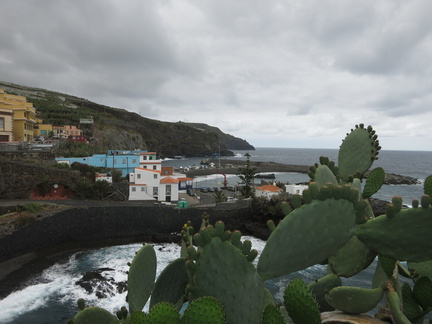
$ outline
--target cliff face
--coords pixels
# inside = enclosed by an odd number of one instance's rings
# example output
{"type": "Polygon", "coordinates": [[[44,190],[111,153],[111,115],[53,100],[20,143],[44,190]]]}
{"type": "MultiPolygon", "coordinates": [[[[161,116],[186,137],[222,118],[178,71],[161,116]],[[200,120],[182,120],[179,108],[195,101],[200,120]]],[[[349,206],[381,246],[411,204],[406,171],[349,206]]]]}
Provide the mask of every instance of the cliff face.
{"type": "Polygon", "coordinates": [[[231,150],[237,150],[241,149],[254,150],[253,146],[246,141],[224,133],[217,128],[204,124],[191,124],[180,122],[174,123],[155,120],[143,117],[136,113],[130,112],[124,109],[118,109],[102,105],[77,97],[48,90],[29,87],[0,81],[0,87],[9,93],[25,96],[29,102],[32,102],[39,116],[46,123],[54,125],[74,125],[79,126],[87,137],[91,139],[90,143],[104,151],[111,149],[122,149],[129,150],[138,148],[158,152],[161,157],[180,155],[195,156],[204,156],[219,152],[223,155],[232,155],[231,150]],[[93,125],[79,124],[80,118],[91,118],[95,121],[93,125]]]}

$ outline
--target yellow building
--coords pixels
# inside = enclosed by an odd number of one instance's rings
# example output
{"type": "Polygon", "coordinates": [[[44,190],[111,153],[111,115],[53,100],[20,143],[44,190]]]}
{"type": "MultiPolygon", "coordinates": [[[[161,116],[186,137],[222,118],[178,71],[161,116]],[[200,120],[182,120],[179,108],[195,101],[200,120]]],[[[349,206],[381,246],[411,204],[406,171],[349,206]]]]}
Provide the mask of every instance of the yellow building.
{"type": "MultiPolygon", "coordinates": [[[[9,142],[13,140],[13,112],[9,109],[4,108],[0,107],[0,142],[9,142]]],[[[1,106],[1,102],[0,100],[0,104],[1,106]]]]}
{"type": "Polygon", "coordinates": [[[37,119],[37,123],[38,124],[34,125],[34,136],[37,137],[43,137],[46,139],[51,136],[52,136],[53,132],[53,126],[50,124],[44,124],[42,120],[41,119],[37,119]]]}
{"type": "MultiPolygon", "coordinates": [[[[34,138],[34,126],[36,123],[36,109],[34,108],[32,103],[28,102],[25,97],[5,93],[4,90],[0,89],[0,110],[5,110],[13,113],[13,128],[12,133],[13,138],[10,138],[9,141],[19,141],[32,142],[34,138]]],[[[2,115],[0,115],[1,118],[5,118],[5,124],[7,123],[6,118],[2,115]]]]}

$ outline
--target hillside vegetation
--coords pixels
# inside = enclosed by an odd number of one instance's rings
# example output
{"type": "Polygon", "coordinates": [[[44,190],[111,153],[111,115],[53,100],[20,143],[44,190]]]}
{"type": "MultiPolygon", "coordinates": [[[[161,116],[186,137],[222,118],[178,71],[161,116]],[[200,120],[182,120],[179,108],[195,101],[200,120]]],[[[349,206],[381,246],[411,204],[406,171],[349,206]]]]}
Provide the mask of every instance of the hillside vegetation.
{"type": "Polygon", "coordinates": [[[246,141],[224,133],[217,128],[204,124],[178,122],[174,123],[161,121],[143,117],[136,113],[95,103],[85,99],[48,90],[35,88],[0,81],[0,87],[9,93],[24,96],[31,102],[37,110],[38,115],[45,123],[55,125],[74,125],[79,126],[90,141],[91,145],[102,151],[110,149],[141,149],[158,152],[162,157],[179,155],[194,156],[205,156],[217,152],[227,156],[232,155],[231,150],[254,150],[253,146],[246,141]],[[95,124],[79,124],[80,118],[93,118],[95,124]]]}

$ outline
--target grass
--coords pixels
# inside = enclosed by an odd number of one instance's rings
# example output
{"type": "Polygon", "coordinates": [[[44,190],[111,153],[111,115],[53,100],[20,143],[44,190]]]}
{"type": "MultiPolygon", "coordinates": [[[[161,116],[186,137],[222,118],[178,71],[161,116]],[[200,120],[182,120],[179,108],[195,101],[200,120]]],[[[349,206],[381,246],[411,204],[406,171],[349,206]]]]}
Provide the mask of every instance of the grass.
{"type": "Polygon", "coordinates": [[[0,236],[8,235],[15,231],[27,226],[28,226],[34,222],[44,213],[65,208],[65,206],[63,206],[52,204],[43,204],[36,202],[32,202],[23,206],[21,205],[12,207],[6,214],[0,215],[0,236]]]}

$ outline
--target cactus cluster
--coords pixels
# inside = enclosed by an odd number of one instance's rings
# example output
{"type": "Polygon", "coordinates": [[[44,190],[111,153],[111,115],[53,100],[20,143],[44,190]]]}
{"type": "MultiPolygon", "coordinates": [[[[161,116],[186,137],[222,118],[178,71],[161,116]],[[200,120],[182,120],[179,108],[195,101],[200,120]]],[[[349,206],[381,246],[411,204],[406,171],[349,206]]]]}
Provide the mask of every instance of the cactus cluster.
{"type": "Polygon", "coordinates": [[[253,262],[258,254],[249,240],[242,241],[240,231],[226,231],[223,222],[209,224],[209,215],[204,215],[202,224],[198,232],[188,223],[183,227],[181,256],[167,266],[155,281],[156,259],[152,245],[144,245],[131,263],[128,278],[128,292],[129,313],[124,307],[115,316],[104,310],[79,303],[81,311],[72,319],[73,323],[285,323],[321,323],[320,313],[335,310],[354,315],[377,310],[376,316],[395,323],[420,323],[432,309],[432,241],[429,236],[432,225],[432,176],[427,178],[424,185],[424,196],[418,201],[414,201],[411,208],[402,208],[402,197],[394,197],[388,205],[386,214],[375,217],[368,199],[380,189],[384,182],[385,172],[381,167],[370,170],[381,148],[374,130],[361,124],[351,130],[341,144],[337,164],[324,156],[309,170],[311,181],[303,196],[293,195],[291,202],[281,205],[285,216],[277,225],[271,220],[268,225],[272,232],[255,266],[253,262]],[[273,296],[265,287],[264,281],[305,269],[316,264],[327,264],[327,274],[307,285],[298,278],[287,283],[282,304],[276,304],[273,296]],[[341,278],[352,277],[367,267],[376,267],[370,288],[343,286],[341,278]],[[148,314],[141,311],[148,300],[150,305],[148,314]],[[180,308],[189,305],[181,315],[180,308]]]}

